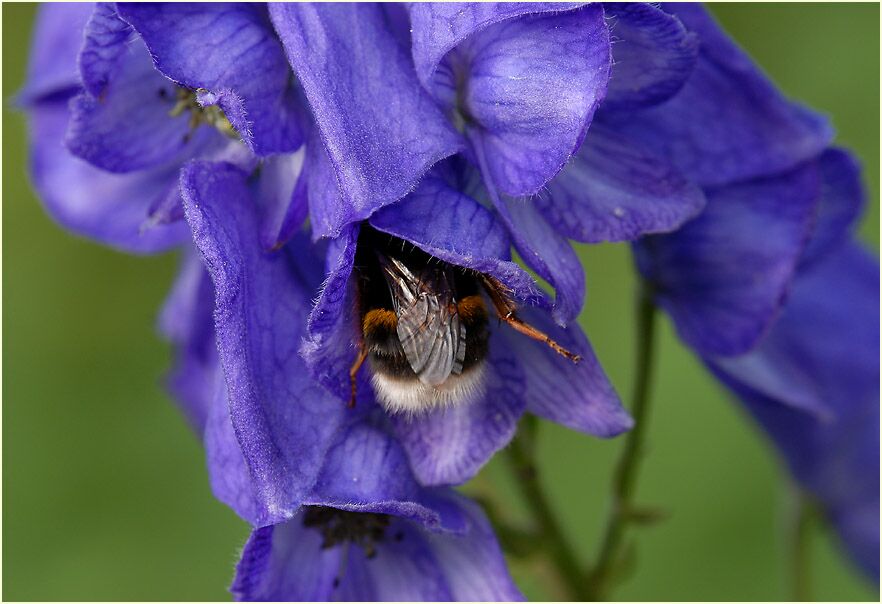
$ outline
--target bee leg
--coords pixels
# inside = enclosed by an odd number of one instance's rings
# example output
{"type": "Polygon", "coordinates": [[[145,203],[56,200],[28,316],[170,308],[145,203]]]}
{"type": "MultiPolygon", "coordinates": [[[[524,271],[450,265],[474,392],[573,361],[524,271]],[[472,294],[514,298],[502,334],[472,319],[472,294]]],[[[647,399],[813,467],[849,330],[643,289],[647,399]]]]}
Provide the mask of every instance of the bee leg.
{"type": "Polygon", "coordinates": [[[348,404],[348,408],[354,408],[356,403],[357,385],[357,375],[366,358],[368,353],[363,344],[360,347],[359,354],[350,369],[349,375],[351,388],[351,397],[348,404]]]}
{"type": "Polygon", "coordinates": [[[487,292],[495,308],[498,318],[520,333],[545,344],[562,356],[576,363],[581,360],[581,356],[562,347],[548,335],[518,318],[516,314],[517,307],[506,292],[505,286],[493,277],[482,275],[482,285],[487,292]]]}

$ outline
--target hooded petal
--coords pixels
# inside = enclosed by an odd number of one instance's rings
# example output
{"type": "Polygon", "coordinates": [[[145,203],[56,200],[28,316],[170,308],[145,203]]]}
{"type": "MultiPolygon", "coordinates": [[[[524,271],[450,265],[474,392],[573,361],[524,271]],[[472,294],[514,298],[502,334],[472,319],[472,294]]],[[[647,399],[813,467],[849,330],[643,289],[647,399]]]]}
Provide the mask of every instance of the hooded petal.
{"type": "Polygon", "coordinates": [[[705,201],[703,192],[665,161],[619,139],[613,131],[596,122],[579,151],[564,168],[534,200],[545,219],[561,234],[575,240],[590,243],[633,240],[643,235],[673,231],[692,218],[704,207],[705,201]]]}
{"type": "Polygon", "coordinates": [[[93,11],[93,5],[89,3],[46,3],[39,6],[33,33],[25,86],[17,95],[16,101],[24,106],[69,95],[79,89],[80,81],[77,65],[77,56],[83,44],[83,31],[93,11]]]}
{"type": "Polygon", "coordinates": [[[538,13],[501,20],[470,35],[445,56],[428,85],[437,100],[456,122],[460,122],[473,145],[483,146],[487,167],[486,174],[502,192],[514,196],[534,194],[559,171],[581,143],[596,108],[605,94],[611,59],[608,29],[599,4],[566,12],[538,13]]]}
{"type": "Polygon", "coordinates": [[[572,429],[601,437],[612,437],[630,429],[633,422],[604,372],[581,328],[577,324],[565,329],[556,326],[544,312],[528,309],[521,313],[522,319],[550,336],[563,347],[581,356],[580,363],[573,363],[542,343],[525,340],[524,336],[502,328],[494,335],[501,336],[504,346],[518,351],[518,359],[524,372],[526,408],[529,412],[572,429]]]}
{"type": "Polygon", "coordinates": [[[694,72],[680,92],[667,102],[647,110],[603,115],[605,123],[614,125],[618,133],[658,156],[668,158],[685,176],[703,186],[715,186],[788,170],[820,153],[830,143],[833,133],[826,119],[802,107],[788,101],[716,24],[704,8],[696,3],[667,4],[664,9],[672,13],[700,37],[701,47],[694,72]]]}
{"type": "Polygon", "coordinates": [[[525,408],[523,393],[525,382],[523,370],[512,351],[494,339],[492,333],[490,350],[485,368],[484,396],[472,402],[438,409],[424,414],[412,416],[400,415],[393,417],[395,428],[410,460],[410,464],[420,483],[426,485],[461,484],[474,476],[493,454],[508,443],[516,431],[517,423],[525,408]]]}
{"type": "Polygon", "coordinates": [[[244,551],[232,590],[241,599],[322,600],[450,600],[445,579],[426,541],[425,527],[459,536],[471,531],[472,520],[458,500],[434,490],[421,489],[414,480],[399,444],[374,422],[355,418],[339,433],[337,442],[329,451],[321,477],[306,504],[344,510],[350,513],[372,513],[392,516],[391,523],[376,542],[376,555],[368,558],[360,546],[346,544],[324,545],[319,529],[306,527],[300,514],[271,530],[256,530],[244,551]]]}
{"type": "Polygon", "coordinates": [[[671,317],[681,338],[701,353],[708,355],[737,355],[749,351],[769,327],[784,300],[798,260],[808,237],[820,189],[817,167],[812,162],[782,175],[707,191],[708,205],[699,216],[674,233],[647,237],[636,244],[635,249],[638,267],[654,289],[656,301],[671,317]]]}
{"type": "Polygon", "coordinates": [[[263,4],[237,3],[119,3],[117,8],[121,16],[135,28],[145,41],[158,69],[171,79],[190,89],[203,89],[210,94],[210,102],[220,105],[233,126],[252,150],[259,155],[293,151],[303,143],[304,116],[294,79],[263,4]]]}
{"type": "Polygon", "coordinates": [[[245,174],[231,165],[193,162],[183,170],[181,180],[186,215],[202,258],[214,282],[216,297],[215,325],[219,351],[229,392],[231,419],[254,483],[260,510],[257,523],[264,524],[287,519],[315,483],[323,458],[347,409],[312,381],[297,352],[318,277],[314,258],[302,247],[294,253],[263,254],[259,245],[257,221],[245,174]]]}
{"type": "Polygon", "coordinates": [[[696,62],[699,44],[697,36],[689,32],[678,19],[649,4],[641,3],[603,3],[604,15],[611,20],[610,26],[612,37],[613,63],[607,94],[603,104],[604,110],[626,110],[659,104],[676,94],[683,86],[691,74],[696,62]]]}
{"type": "Polygon", "coordinates": [[[475,138],[473,148],[484,183],[483,196],[489,199],[511,236],[514,244],[526,264],[555,289],[556,297],[552,311],[557,322],[563,326],[578,315],[584,302],[584,276],[580,262],[570,244],[553,229],[536,210],[529,200],[513,199],[499,194],[489,173],[486,153],[482,141],[475,138]]]}
{"type": "Polygon", "coordinates": [[[459,150],[460,142],[454,131],[419,85],[408,57],[386,26],[382,9],[374,4],[329,6],[279,3],[269,5],[272,20],[296,74],[303,86],[342,193],[340,211],[323,213],[330,219],[312,225],[320,236],[336,236],[347,223],[365,219],[376,210],[401,198],[413,189],[422,175],[437,161],[459,150]]]}
{"type": "Polygon", "coordinates": [[[847,244],[799,275],[783,315],[757,350],[744,359],[706,359],[714,371],[736,393],[772,439],[798,481],[821,504],[853,558],[867,575],[879,581],[879,269],[877,261],[855,244],[847,244]],[[809,391],[826,406],[828,413],[822,417],[799,410],[794,396],[809,391]],[[783,384],[794,382],[793,391],[768,388],[768,374],[776,374],[783,384]]]}
{"type": "Polygon", "coordinates": [[[424,86],[431,89],[431,78],[445,55],[470,36],[496,23],[529,14],[568,11],[584,5],[584,3],[542,3],[538,2],[524,3],[514,3],[445,2],[443,3],[412,3],[408,8],[410,12],[413,58],[417,74],[424,86]]]}
{"type": "Polygon", "coordinates": [[[177,161],[131,175],[119,175],[103,171],[70,154],[62,143],[68,120],[68,112],[63,102],[56,102],[31,109],[29,116],[31,147],[30,168],[33,184],[46,210],[58,223],[79,235],[88,237],[115,248],[134,253],[153,253],[165,250],[186,240],[188,234],[184,224],[161,225],[148,229],[141,229],[149,210],[156,202],[168,195],[177,195],[177,161]]]}

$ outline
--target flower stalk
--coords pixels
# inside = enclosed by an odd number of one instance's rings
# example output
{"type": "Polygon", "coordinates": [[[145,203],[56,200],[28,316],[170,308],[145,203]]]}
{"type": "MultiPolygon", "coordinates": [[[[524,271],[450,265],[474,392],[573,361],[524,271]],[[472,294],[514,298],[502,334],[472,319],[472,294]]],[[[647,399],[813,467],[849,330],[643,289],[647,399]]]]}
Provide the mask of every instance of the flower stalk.
{"type": "Polygon", "coordinates": [[[535,461],[535,434],[538,420],[533,416],[525,416],[517,435],[506,450],[506,456],[518,486],[535,524],[536,531],[552,561],[560,583],[567,592],[567,599],[571,601],[585,601],[589,596],[586,582],[575,551],[569,542],[553,509],[540,484],[535,461]]]}
{"type": "Polygon", "coordinates": [[[815,516],[815,508],[810,498],[796,485],[792,485],[792,518],[789,528],[788,548],[790,567],[790,587],[792,600],[804,602],[813,600],[810,580],[811,572],[810,534],[815,516]]]}
{"type": "Polygon", "coordinates": [[[605,527],[602,544],[595,565],[589,573],[590,600],[606,599],[622,555],[622,548],[626,530],[630,524],[641,521],[644,515],[636,512],[633,503],[638,472],[643,453],[649,418],[650,396],[655,338],[655,323],[657,312],[646,284],[641,287],[636,311],[637,341],[635,377],[631,413],[635,422],[634,428],[627,434],[623,450],[616,466],[612,484],[612,499],[605,527]]]}

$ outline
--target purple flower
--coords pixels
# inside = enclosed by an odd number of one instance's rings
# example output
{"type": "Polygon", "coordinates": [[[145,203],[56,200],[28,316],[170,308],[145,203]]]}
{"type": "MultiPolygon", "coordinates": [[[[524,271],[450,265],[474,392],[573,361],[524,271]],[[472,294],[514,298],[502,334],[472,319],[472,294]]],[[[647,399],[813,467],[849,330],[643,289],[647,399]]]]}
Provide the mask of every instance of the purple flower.
{"type": "Polygon", "coordinates": [[[711,370],[734,392],[766,432],[803,488],[813,497],[835,529],[853,560],[869,578],[879,580],[879,263],[855,243],[846,243],[797,275],[781,317],[755,351],[737,358],[707,358],[711,370]]]}
{"type": "Polygon", "coordinates": [[[489,524],[476,504],[449,492],[443,504],[459,517],[460,526],[427,529],[423,521],[409,519],[392,511],[382,513],[359,511],[332,506],[305,506],[290,520],[283,524],[256,529],[245,546],[231,590],[237,599],[247,601],[281,600],[286,601],[521,601],[523,597],[510,578],[489,524]]]}
{"type": "Polygon", "coordinates": [[[200,157],[229,161],[250,169],[260,163],[262,187],[268,192],[261,197],[264,246],[271,247],[301,224],[306,212],[305,198],[293,187],[304,155],[288,155],[302,145],[307,122],[291,72],[262,5],[125,5],[97,4],[87,20],[81,7],[73,20],[67,16],[69,10],[51,4],[43,8],[34,48],[53,47],[57,65],[69,65],[68,70],[46,69],[42,51],[34,53],[31,78],[20,97],[31,118],[33,145],[32,169],[35,185],[52,216],[74,231],[131,252],[155,252],[186,241],[188,233],[184,223],[178,184],[179,168],[191,158],[200,157]],[[252,77],[258,65],[263,77],[252,77]]]}
{"type": "Polygon", "coordinates": [[[525,262],[556,289],[555,320],[563,326],[577,315],[584,300],[584,277],[567,237],[582,241],[631,240],[645,233],[671,231],[695,214],[704,203],[701,192],[664,161],[616,139],[602,124],[585,136],[602,101],[613,110],[649,106],[664,101],[684,84],[695,61],[695,41],[675,18],[647,5],[622,5],[445,3],[410,6],[409,16],[393,5],[323,7],[319,5],[270,5],[273,22],[309,101],[317,127],[310,139],[304,168],[313,232],[316,237],[344,235],[346,226],[363,220],[413,191],[429,168],[441,159],[458,152],[480,171],[487,194],[481,201],[494,207],[525,262]],[[613,20],[614,35],[611,41],[607,19],[613,20]],[[411,32],[401,27],[409,19],[411,32]]]}
{"type": "Polygon", "coordinates": [[[310,187],[311,226],[316,237],[338,235],[347,224],[366,218],[378,208],[398,200],[414,188],[422,175],[437,161],[460,150],[456,134],[420,87],[405,49],[401,47],[387,20],[387,11],[379,4],[345,4],[330,6],[303,4],[271,3],[269,10],[272,21],[309,103],[316,126],[315,155],[333,168],[334,178],[323,188],[310,187]]]}
{"type": "MultiPolygon", "coordinates": [[[[334,240],[328,247],[328,264],[333,268],[306,328],[310,299],[320,286],[323,262],[307,252],[302,237],[277,254],[265,255],[256,241],[256,220],[246,174],[230,164],[195,163],[185,170],[182,180],[188,218],[197,246],[213,279],[216,295],[215,323],[219,353],[229,387],[230,416],[258,489],[258,507],[239,512],[257,525],[280,522],[297,507],[319,472],[321,462],[342,424],[375,410],[374,394],[365,375],[359,376],[359,400],[354,410],[345,406],[350,394],[349,374],[359,333],[353,319],[351,274],[357,240],[356,228],[346,241],[334,240]],[[305,337],[316,380],[306,371],[296,350],[305,337]]],[[[427,484],[463,483],[512,437],[519,417],[526,410],[595,435],[610,436],[630,427],[630,422],[579,330],[562,331],[539,314],[526,316],[585,358],[575,365],[543,344],[491,328],[483,396],[473,402],[412,417],[394,416],[394,428],[420,481],[427,484]]],[[[395,230],[396,237],[423,245],[436,257],[492,273],[519,288],[533,288],[531,280],[510,261],[498,259],[507,252],[504,231],[480,205],[430,178],[420,188],[426,192],[382,210],[371,222],[377,230],[388,228],[382,220],[385,215],[400,228],[409,225],[412,231],[395,230]],[[422,220],[406,220],[407,210],[422,220]]],[[[234,506],[235,494],[218,493],[220,498],[234,506]]]]}
{"type": "Polygon", "coordinates": [[[694,62],[695,42],[675,19],[650,6],[539,4],[447,4],[415,4],[411,10],[414,58],[421,81],[462,131],[469,144],[467,156],[479,168],[491,203],[511,235],[513,243],[526,264],[556,289],[554,319],[562,326],[576,317],[585,299],[581,265],[566,238],[583,241],[628,240],[645,233],[670,231],[695,214],[704,203],[700,192],[668,166],[645,153],[618,141],[592,118],[604,108],[640,107],[660,102],[681,87],[694,62]]]}
{"type": "Polygon", "coordinates": [[[673,318],[680,337],[702,355],[731,356],[749,352],[766,333],[777,316],[798,266],[819,256],[847,236],[849,226],[861,209],[863,196],[859,180],[859,168],[847,152],[826,148],[832,133],[825,120],[785,100],[699,7],[678,5],[672,8],[703,41],[694,75],[677,95],[654,109],[621,116],[616,126],[625,138],[630,135],[671,158],[679,168],[702,187],[709,203],[699,216],[672,234],[648,236],[634,245],[638,267],[652,287],[655,300],[673,318]],[[676,124],[690,127],[678,137],[659,137],[657,132],[672,132],[676,124]],[[708,157],[719,158],[718,170],[704,164],[708,157]]]}
{"type": "Polygon", "coordinates": [[[846,152],[828,147],[833,134],[825,119],[786,100],[698,6],[623,3],[462,3],[386,5],[119,3],[85,7],[50,5],[41,12],[27,84],[18,97],[32,124],[32,178],[49,212],[67,228],[123,250],[148,254],[186,243],[181,272],[160,317],[160,329],[177,350],[169,387],[205,445],[212,491],[255,527],[238,568],[233,592],[242,599],[518,599],[489,524],[477,506],[446,488],[469,479],[512,438],[525,412],[598,437],[616,436],[633,425],[574,319],[584,302],[585,276],[570,242],[633,241],[635,259],[657,305],[670,315],[680,336],[745,404],[783,453],[798,481],[819,501],[858,562],[870,571],[878,561],[878,482],[861,480],[862,467],[878,470],[878,322],[878,277],[870,260],[847,241],[862,204],[859,169],[846,152]],[[555,290],[553,301],[512,258],[512,249],[555,290]]]}
{"type": "Polygon", "coordinates": [[[93,166],[71,154],[63,144],[69,121],[68,101],[82,90],[77,60],[83,41],[83,31],[94,19],[91,5],[48,4],[41,8],[35,31],[28,81],[19,96],[19,102],[27,109],[31,141],[30,167],[33,183],[48,213],[66,228],[118,248],[137,253],[155,252],[184,241],[187,235],[184,225],[163,225],[141,232],[150,208],[168,194],[167,182],[173,182],[177,175],[177,166],[162,165],[125,175],[111,173],[93,166]]]}
{"type": "Polygon", "coordinates": [[[702,48],[695,74],[682,92],[647,116],[618,124],[623,130],[668,153],[678,167],[703,186],[709,203],[699,216],[674,233],[647,237],[635,244],[635,258],[657,304],[670,315],[681,338],[738,397],[772,439],[798,482],[819,504],[859,566],[878,581],[879,547],[879,389],[878,264],[849,240],[865,198],[857,162],[845,151],[826,147],[831,134],[823,119],[785,101],[704,13],[692,7],[676,8],[678,15],[701,35],[702,48]],[[690,145],[672,146],[673,140],[690,141],[690,145]],[[726,120],[715,114],[726,106],[726,120]]]}
{"type": "Polygon", "coordinates": [[[172,382],[184,410],[204,439],[211,485],[216,495],[257,527],[244,550],[232,591],[241,600],[324,600],[335,599],[418,600],[514,600],[522,598],[509,575],[491,527],[477,505],[446,489],[426,489],[418,484],[388,417],[375,405],[361,405],[354,411],[313,383],[296,350],[309,308],[309,293],[317,287],[321,272],[301,233],[282,251],[266,255],[256,243],[257,219],[245,173],[230,164],[194,163],[185,170],[182,181],[188,216],[205,268],[189,257],[162,314],[162,329],[179,347],[178,367],[172,382]],[[219,354],[206,344],[216,340],[219,354]]]}
{"type": "Polygon", "coordinates": [[[343,430],[342,439],[331,448],[320,480],[306,501],[285,523],[256,529],[243,550],[231,591],[240,600],[328,601],[333,600],[404,601],[519,600],[523,598],[509,575],[503,557],[487,519],[476,504],[448,489],[423,490],[414,483],[401,448],[380,430],[361,423],[343,430]]]}

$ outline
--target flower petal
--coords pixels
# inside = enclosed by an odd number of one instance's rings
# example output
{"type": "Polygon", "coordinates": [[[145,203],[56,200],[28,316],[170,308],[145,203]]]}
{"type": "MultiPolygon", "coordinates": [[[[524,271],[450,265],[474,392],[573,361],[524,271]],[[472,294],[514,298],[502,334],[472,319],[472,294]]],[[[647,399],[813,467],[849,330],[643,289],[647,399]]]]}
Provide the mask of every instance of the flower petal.
{"type": "Polygon", "coordinates": [[[678,19],[649,4],[639,3],[603,3],[604,14],[611,22],[613,65],[606,97],[603,103],[603,110],[628,110],[659,104],[676,94],[684,85],[695,66],[699,47],[697,35],[689,32],[678,19]]]}
{"type": "MultiPolygon", "coordinates": [[[[316,129],[312,129],[308,139],[303,170],[305,181],[310,222],[314,240],[318,240],[331,230],[332,225],[342,224],[347,225],[357,221],[352,207],[344,203],[335,172],[327,151],[316,129]]],[[[341,229],[339,236],[343,236],[345,229],[341,229]]]]}
{"type": "Polygon", "coordinates": [[[523,393],[525,382],[523,371],[512,350],[506,347],[491,334],[490,352],[485,367],[485,395],[474,402],[443,408],[412,417],[402,415],[394,416],[393,421],[397,433],[407,453],[414,473],[421,484],[428,485],[460,484],[473,477],[494,453],[506,445],[514,435],[518,421],[525,408],[523,393]]]}
{"type": "Polygon", "coordinates": [[[25,106],[66,96],[76,91],[80,85],[77,63],[77,58],[83,43],[83,32],[93,12],[93,6],[89,3],[47,3],[39,6],[33,32],[30,56],[27,71],[27,80],[24,86],[16,96],[16,103],[25,106]]]}
{"type": "Polygon", "coordinates": [[[362,421],[352,421],[340,434],[335,445],[329,449],[326,463],[314,488],[306,503],[355,510],[390,514],[417,519],[424,523],[437,525],[440,521],[436,513],[417,504],[421,501],[422,493],[411,472],[404,451],[394,438],[383,430],[362,421]]]}
{"type": "Polygon", "coordinates": [[[811,237],[801,259],[803,265],[809,264],[821,258],[832,249],[839,246],[850,238],[859,217],[866,203],[867,194],[861,181],[861,171],[857,160],[848,152],[842,149],[832,148],[825,151],[817,160],[822,180],[821,196],[811,237]]]}
{"type": "Polygon", "coordinates": [[[586,3],[545,2],[509,3],[449,2],[441,3],[414,3],[409,5],[412,35],[412,52],[417,74],[424,86],[431,89],[431,77],[446,54],[471,35],[501,21],[529,14],[544,13],[549,14],[561,11],[569,11],[584,5],[586,3]]]}
{"type": "Polygon", "coordinates": [[[230,416],[256,488],[260,509],[257,522],[263,525],[288,518],[315,482],[326,452],[347,409],[312,381],[296,350],[304,331],[309,302],[319,279],[314,260],[306,250],[304,240],[298,248],[293,241],[285,253],[271,255],[261,254],[255,208],[242,171],[228,164],[193,162],[183,169],[181,181],[187,219],[193,231],[194,239],[214,283],[216,295],[215,325],[220,355],[230,394],[230,416]]]}
{"type": "Polygon", "coordinates": [[[237,601],[325,601],[331,598],[341,562],[341,548],[322,548],[322,536],[320,532],[303,526],[302,517],[299,513],[284,524],[260,528],[253,531],[246,544],[236,568],[236,576],[230,590],[237,601]]]}
{"type": "Polygon", "coordinates": [[[314,601],[340,600],[345,601],[447,601],[451,599],[438,565],[421,532],[405,521],[395,518],[385,532],[398,535],[401,539],[385,539],[377,545],[376,555],[368,559],[360,546],[347,543],[339,546],[323,549],[321,531],[303,526],[300,516],[295,516],[290,522],[255,531],[247,544],[237,570],[237,576],[231,591],[241,600],[314,601]]]}
{"type": "Polygon", "coordinates": [[[407,241],[431,255],[450,263],[494,276],[510,288],[516,298],[528,305],[548,306],[546,296],[537,287],[531,276],[510,260],[509,240],[505,229],[492,213],[471,197],[456,190],[441,177],[440,172],[432,172],[424,178],[417,190],[399,202],[383,209],[370,218],[370,224],[376,229],[407,241]]]}
{"type": "Polygon", "coordinates": [[[124,39],[115,43],[124,49],[124,54],[117,58],[118,68],[105,82],[102,96],[96,97],[85,91],[71,101],[71,119],[65,143],[73,154],[100,168],[113,172],[127,172],[148,168],[164,163],[188,146],[193,150],[200,145],[199,139],[211,135],[218,138],[222,135],[201,127],[191,141],[189,119],[186,112],[176,117],[170,115],[176,103],[176,88],[172,83],[155,70],[145,46],[137,39],[128,43],[124,39]]]}
{"type": "Polygon", "coordinates": [[[302,144],[304,137],[304,116],[298,92],[281,46],[272,28],[264,5],[244,3],[119,3],[117,8],[121,16],[135,28],[144,40],[159,70],[173,80],[190,89],[205,89],[223,110],[233,126],[252,150],[259,155],[294,151],[302,144]]]}
{"type": "MultiPolygon", "coordinates": [[[[353,269],[359,230],[358,225],[346,227],[341,236],[331,241],[327,251],[328,274],[323,284],[317,300],[309,315],[307,326],[307,336],[300,351],[313,377],[342,401],[349,401],[351,390],[348,372],[355,359],[358,324],[354,314],[355,300],[350,277],[353,269]]],[[[363,395],[371,389],[358,386],[359,397],[358,404],[370,403],[363,395]]]]}
{"type": "Polygon", "coordinates": [[[636,145],[670,161],[688,178],[703,186],[716,186],[788,170],[820,153],[831,141],[833,132],[826,119],[786,99],[749,59],[722,31],[701,5],[686,3],[665,5],[665,9],[677,16],[692,31],[699,35],[701,43],[699,55],[694,72],[680,92],[666,103],[643,111],[606,114],[603,119],[636,145]]]}
{"type": "Polygon", "coordinates": [[[580,150],[534,200],[543,217],[563,235],[574,240],[590,243],[633,240],[645,234],[673,231],[700,212],[705,203],[703,192],[666,162],[617,138],[615,133],[597,121],[593,125],[580,150]]]}
{"type": "Polygon", "coordinates": [[[451,491],[448,497],[470,520],[470,528],[466,535],[452,535],[444,533],[432,533],[425,535],[446,578],[452,601],[520,601],[525,600],[510,575],[492,527],[478,504],[451,491]]]}
{"type": "Polygon", "coordinates": [[[879,263],[856,244],[847,244],[797,276],[791,296],[781,316],[765,340],[748,358],[754,361],[707,359],[712,369],[737,394],[771,438],[799,482],[821,504],[855,561],[870,578],[879,579],[879,263]],[[810,390],[829,412],[822,417],[799,410],[792,392],[768,389],[769,373],[777,374],[784,384],[795,376],[794,393],[810,390]]]}
{"type": "Polygon", "coordinates": [[[809,233],[820,186],[816,165],[811,163],[782,175],[708,191],[708,205],[699,216],[674,233],[647,237],[635,245],[638,267],[654,289],[656,301],[672,317],[680,338],[704,355],[739,355],[751,349],[768,328],[782,304],[809,233]]]}
{"type": "Polygon", "coordinates": [[[447,110],[462,120],[468,137],[483,147],[489,176],[502,192],[512,196],[536,194],[564,165],[581,143],[595,110],[605,94],[611,59],[608,29],[600,5],[596,4],[565,13],[533,14],[502,21],[473,34],[448,55],[431,82],[431,91],[447,110]]]}
{"type": "Polygon", "coordinates": [[[214,295],[209,276],[195,251],[187,250],[174,285],[161,310],[159,328],[165,338],[172,342],[176,348],[175,366],[168,378],[168,388],[181,407],[197,434],[203,434],[212,401],[219,364],[217,353],[213,321],[214,295]]]}
{"type": "Polygon", "coordinates": [[[261,245],[267,250],[278,249],[287,242],[302,225],[308,213],[305,182],[303,172],[305,149],[301,149],[294,153],[277,155],[266,158],[261,162],[255,185],[254,197],[259,206],[260,232],[261,245]]]}
{"type": "Polygon", "coordinates": [[[437,161],[460,150],[459,138],[425,92],[419,86],[408,57],[386,27],[382,9],[374,5],[351,5],[328,6],[277,3],[269,5],[271,17],[291,63],[305,91],[342,192],[342,210],[333,214],[335,219],[312,225],[319,236],[337,236],[347,223],[366,218],[376,210],[399,199],[413,189],[421,176],[437,161]]]}
{"type": "Polygon", "coordinates": [[[121,63],[129,52],[128,47],[134,34],[130,25],[119,18],[115,5],[110,3],[96,3],[92,14],[86,26],[84,43],[81,41],[82,48],[78,60],[80,76],[86,92],[96,98],[103,96],[110,81],[121,67],[121,63]]]}
{"type": "Polygon", "coordinates": [[[431,601],[449,601],[453,599],[436,557],[425,541],[426,534],[407,522],[395,519],[387,529],[389,533],[401,536],[400,540],[393,538],[378,546],[376,556],[368,559],[361,547],[350,546],[348,563],[341,580],[340,591],[341,599],[353,601],[412,601],[416,602],[431,601]]]}
{"type": "Polygon", "coordinates": [[[209,481],[213,494],[222,502],[229,506],[241,517],[251,524],[257,526],[264,524],[265,513],[265,505],[260,499],[259,486],[252,477],[251,471],[243,454],[243,449],[231,420],[229,391],[219,361],[211,393],[212,400],[205,427],[204,442],[209,481]]]}
{"type": "Polygon", "coordinates": [[[506,198],[496,205],[497,212],[507,226],[517,250],[526,264],[555,289],[555,300],[552,312],[557,323],[564,326],[577,317],[584,303],[585,295],[585,277],[581,262],[569,242],[556,231],[545,219],[532,200],[506,198]]]}
{"type": "Polygon", "coordinates": [[[68,113],[63,101],[34,107],[29,113],[31,136],[31,148],[30,168],[35,189],[50,216],[67,229],[115,248],[134,253],[153,253],[165,250],[186,240],[189,236],[187,227],[181,223],[157,226],[146,230],[141,229],[149,210],[157,201],[172,193],[176,196],[178,163],[174,161],[153,169],[126,175],[113,174],[96,168],[69,153],[62,143],[68,120],[68,113]]]}
{"type": "Polygon", "coordinates": [[[518,358],[523,369],[526,387],[523,394],[528,412],[578,431],[605,438],[615,436],[633,427],[633,422],[604,372],[581,328],[576,323],[565,329],[556,326],[544,312],[528,309],[520,313],[523,320],[547,334],[563,347],[582,356],[581,362],[576,363],[564,358],[542,342],[526,341],[525,336],[501,328],[495,335],[501,336],[507,347],[518,350],[518,358]]]}

